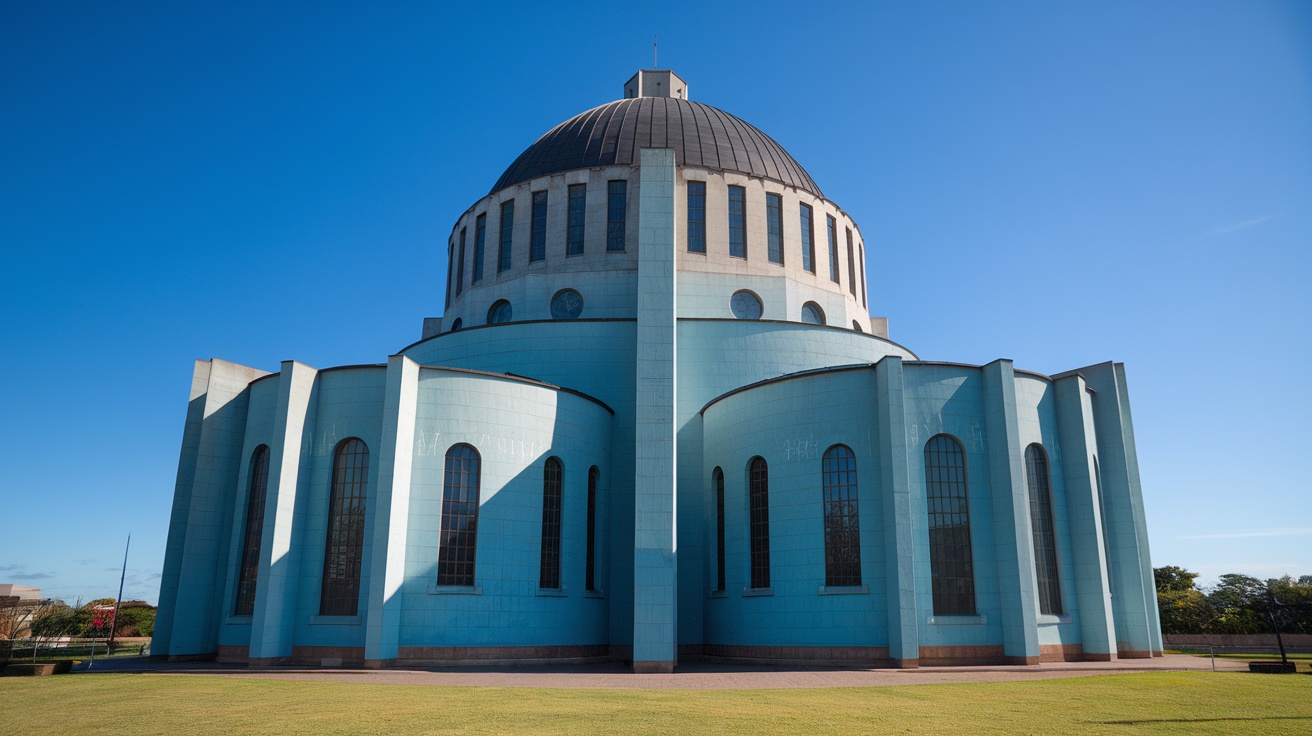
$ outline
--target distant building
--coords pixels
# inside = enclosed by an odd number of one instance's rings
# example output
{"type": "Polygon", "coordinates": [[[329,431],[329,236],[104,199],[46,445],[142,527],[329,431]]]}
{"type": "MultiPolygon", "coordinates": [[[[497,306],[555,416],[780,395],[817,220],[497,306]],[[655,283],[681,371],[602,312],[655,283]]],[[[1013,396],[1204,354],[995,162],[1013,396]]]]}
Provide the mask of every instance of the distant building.
{"type": "Polygon", "coordinates": [[[0,584],[0,639],[19,639],[30,635],[30,625],[37,608],[43,601],[40,589],[35,587],[12,584],[0,584]]]}
{"type": "MultiPolygon", "coordinates": [[[[227,662],[398,665],[463,661],[610,658],[631,660],[636,671],[669,671],[681,656],[835,660],[879,666],[1149,657],[1162,651],[1125,373],[1121,364],[1105,363],[1050,376],[1015,369],[1006,359],[980,366],[926,361],[889,339],[886,320],[868,316],[867,244],[859,227],[781,146],[749,123],[689,98],[686,82],[670,71],[641,71],[624,86],[624,97],[562,122],[526,149],[484,196],[457,217],[446,247],[445,316],[425,320],[422,338],[381,364],[318,369],[288,360],[275,374],[218,360],[197,362],[184,435],[152,652],[178,658],[215,656],[227,662]]],[[[346,261],[324,298],[360,300],[346,261]]]]}

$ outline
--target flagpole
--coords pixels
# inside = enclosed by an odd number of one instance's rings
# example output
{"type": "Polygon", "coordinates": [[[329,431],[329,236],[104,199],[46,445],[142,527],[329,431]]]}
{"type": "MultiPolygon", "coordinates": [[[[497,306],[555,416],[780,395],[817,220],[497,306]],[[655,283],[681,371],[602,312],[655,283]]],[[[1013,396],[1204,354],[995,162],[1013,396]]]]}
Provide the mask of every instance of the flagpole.
{"type": "Polygon", "coordinates": [[[112,619],[110,625],[110,635],[107,647],[107,657],[112,651],[112,647],[116,632],[117,617],[121,603],[126,572],[126,565],[128,557],[128,551],[130,547],[131,534],[129,533],[127,539],[119,590],[116,600],[112,619]]]}

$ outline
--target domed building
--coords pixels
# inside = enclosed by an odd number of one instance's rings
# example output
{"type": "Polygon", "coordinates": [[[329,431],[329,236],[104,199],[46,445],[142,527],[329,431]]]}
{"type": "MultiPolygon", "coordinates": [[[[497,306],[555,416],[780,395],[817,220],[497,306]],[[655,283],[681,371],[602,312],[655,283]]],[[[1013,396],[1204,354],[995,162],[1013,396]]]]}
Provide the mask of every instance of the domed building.
{"type": "Polygon", "coordinates": [[[687,83],[669,70],[642,70],[624,85],[624,96],[555,126],[518,156],[486,195],[458,217],[450,233],[444,315],[424,320],[422,338],[381,364],[317,369],[289,360],[275,374],[218,360],[197,361],[184,435],[152,651],[174,658],[212,657],[231,662],[385,666],[609,658],[632,662],[635,672],[670,671],[683,656],[904,666],[1150,657],[1162,652],[1124,368],[1109,362],[1046,377],[998,360],[983,366],[925,361],[888,337],[887,320],[868,316],[866,240],[856,222],[769,135],[725,112],[689,99],[687,83]]]}

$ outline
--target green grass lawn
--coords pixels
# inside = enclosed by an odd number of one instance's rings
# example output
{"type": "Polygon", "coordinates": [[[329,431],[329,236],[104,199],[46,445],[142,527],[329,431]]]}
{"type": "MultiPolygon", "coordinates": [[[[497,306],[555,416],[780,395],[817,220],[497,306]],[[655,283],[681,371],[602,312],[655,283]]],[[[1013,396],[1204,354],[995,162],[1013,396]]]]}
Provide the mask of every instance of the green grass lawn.
{"type": "Polygon", "coordinates": [[[1112,675],[1028,682],[751,691],[664,690],[594,690],[471,688],[246,679],[191,675],[112,674],[0,679],[3,731],[9,734],[353,734],[485,733],[745,733],[823,734],[827,733],[1106,734],[1312,734],[1312,676],[1169,672],[1112,675]]]}

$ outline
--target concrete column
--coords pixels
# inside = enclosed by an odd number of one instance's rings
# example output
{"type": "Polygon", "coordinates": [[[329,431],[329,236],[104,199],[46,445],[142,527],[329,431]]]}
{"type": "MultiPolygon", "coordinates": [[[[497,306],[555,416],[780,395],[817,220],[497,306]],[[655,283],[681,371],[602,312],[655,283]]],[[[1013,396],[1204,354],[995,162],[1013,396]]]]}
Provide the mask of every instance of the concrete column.
{"type": "Polygon", "coordinates": [[[674,189],[675,159],[673,149],[642,149],[639,170],[637,335],[636,354],[634,587],[633,667],[635,672],[672,672],[677,659],[676,507],[676,277],[674,243],[674,189]]]}
{"type": "Polygon", "coordinates": [[[300,576],[299,529],[296,523],[301,477],[302,449],[306,431],[314,422],[314,401],[317,370],[293,361],[284,361],[281,366],[278,399],[270,448],[270,465],[254,612],[252,622],[249,658],[252,664],[273,664],[290,657],[297,606],[297,584],[300,576]]]}
{"type": "Polygon", "coordinates": [[[1084,380],[1079,375],[1070,375],[1054,381],[1059,440],[1063,449],[1061,456],[1064,487],[1069,511],[1071,544],[1074,559],[1076,603],[1080,620],[1083,656],[1089,660],[1109,661],[1115,653],[1115,630],[1104,555],[1102,515],[1094,459],[1097,450],[1091,399],[1084,380]]]}
{"type": "Polygon", "coordinates": [[[918,629],[914,566],[914,537],[911,524],[913,519],[904,391],[903,366],[901,357],[887,356],[875,366],[880,477],[886,568],[886,590],[888,603],[889,655],[899,667],[918,668],[918,629]]]}
{"type": "Polygon", "coordinates": [[[1040,652],[1037,634],[1037,592],[1027,488],[1017,420],[1014,371],[1010,360],[999,360],[982,367],[984,414],[990,485],[995,527],[994,533],[999,583],[999,594],[1005,658],[1016,664],[1039,664],[1040,652]]]}
{"type": "Polygon", "coordinates": [[[1118,654],[1124,658],[1142,658],[1161,654],[1162,645],[1134,438],[1123,365],[1109,362],[1083,368],[1077,371],[1094,391],[1092,406],[1096,430],[1106,518],[1104,522],[1108,551],[1118,654]]]}
{"type": "Polygon", "coordinates": [[[418,390],[419,365],[405,356],[393,354],[388,362],[383,414],[383,435],[379,455],[378,484],[374,506],[371,566],[365,613],[365,659],[367,667],[380,667],[388,661],[396,659],[398,651],[401,599],[400,590],[404,579],[418,390]]]}
{"type": "Polygon", "coordinates": [[[185,658],[216,653],[218,630],[224,608],[221,600],[231,532],[232,507],[236,496],[246,418],[249,383],[267,372],[219,360],[196,361],[176,484],[160,594],[160,610],[152,646],[153,653],[185,658]]]}

